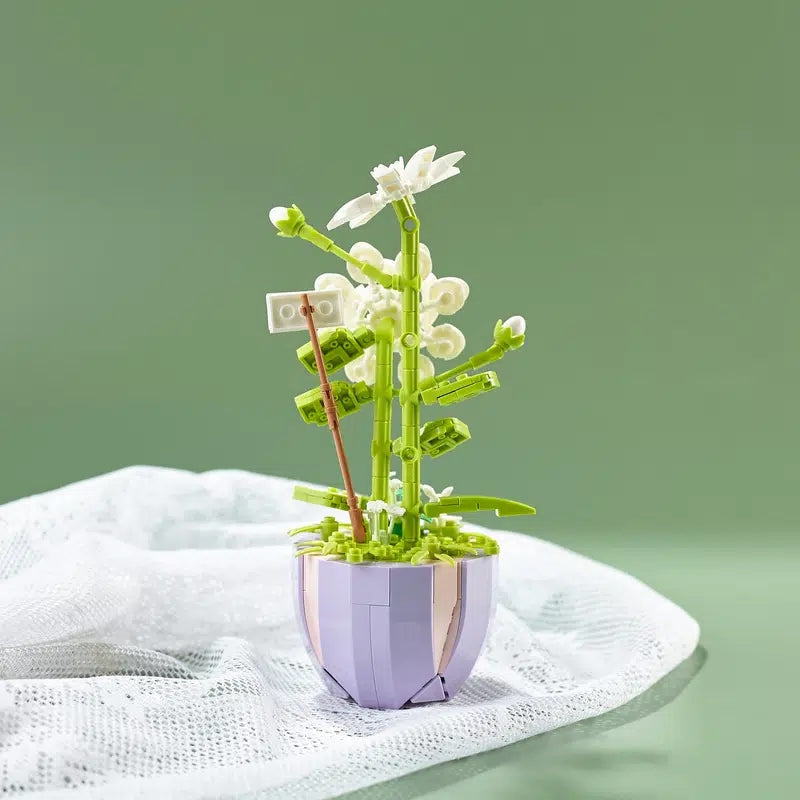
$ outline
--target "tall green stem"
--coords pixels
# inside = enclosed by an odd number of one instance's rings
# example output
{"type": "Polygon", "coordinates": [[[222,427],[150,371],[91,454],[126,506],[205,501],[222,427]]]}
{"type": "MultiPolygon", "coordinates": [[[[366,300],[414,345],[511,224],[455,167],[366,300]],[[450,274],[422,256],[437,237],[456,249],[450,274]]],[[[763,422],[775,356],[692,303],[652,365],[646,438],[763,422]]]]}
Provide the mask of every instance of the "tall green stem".
{"type": "MultiPolygon", "coordinates": [[[[384,317],[375,330],[375,344],[376,366],[373,396],[374,410],[371,452],[372,460],[372,490],[371,499],[389,502],[389,479],[391,448],[391,420],[393,396],[392,374],[394,323],[391,317],[384,317]]],[[[386,524],[386,513],[381,513],[381,526],[386,524]]]]}
{"type": "Polygon", "coordinates": [[[409,198],[405,197],[393,204],[401,229],[402,279],[402,316],[400,336],[401,354],[401,387],[400,396],[402,429],[400,457],[402,461],[401,475],[405,513],[403,517],[403,539],[412,546],[420,539],[420,414],[418,388],[420,339],[419,328],[419,299],[420,283],[418,258],[419,244],[419,222],[409,198]]]}

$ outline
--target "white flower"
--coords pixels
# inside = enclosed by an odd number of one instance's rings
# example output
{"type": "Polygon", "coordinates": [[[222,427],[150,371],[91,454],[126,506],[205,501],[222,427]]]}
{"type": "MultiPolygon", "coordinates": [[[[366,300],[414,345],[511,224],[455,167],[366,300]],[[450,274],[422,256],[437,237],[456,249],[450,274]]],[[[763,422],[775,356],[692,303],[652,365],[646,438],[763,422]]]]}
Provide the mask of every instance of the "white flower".
{"type": "Polygon", "coordinates": [[[424,331],[431,327],[438,317],[439,313],[435,305],[428,306],[425,301],[430,284],[436,281],[436,276],[431,272],[422,282],[422,288],[421,293],[422,301],[420,305],[420,327],[424,331]]]}
{"type": "Polygon", "coordinates": [[[427,356],[420,354],[418,358],[419,374],[419,379],[424,380],[431,378],[435,375],[435,366],[431,360],[427,356]]]}
{"type": "Polygon", "coordinates": [[[316,278],[314,285],[315,290],[340,289],[345,300],[355,297],[355,290],[352,284],[348,281],[346,277],[338,273],[323,273],[316,278]]]}
{"type": "Polygon", "coordinates": [[[433,327],[426,333],[425,338],[427,349],[431,356],[447,360],[457,357],[463,350],[465,346],[465,337],[459,329],[448,323],[433,327]]]}
{"type": "Polygon", "coordinates": [[[509,318],[503,322],[503,327],[511,328],[512,335],[517,336],[525,333],[526,327],[526,320],[521,316],[517,315],[509,318]]]}
{"type": "Polygon", "coordinates": [[[369,318],[370,326],[376,328],[381,320],[385,318],[393,319],[395,335],[399,335],[402,319],[402,301],[399,293],[390,290],[381,294],[380,298],[375,302],[371,304],[369,318]]]}
{"type": "Polygon", "coordinates": [[[371,171],[371,175],[377,183],[378,194],[380,202],[384,205],[400,199],[411,192],[411,183],[406,179],[405,168],[402,157],[388,166],[380,164],[371,171]]]}
{"type": "MultiPolygon", "coordinates": [[[[420,242],[419,257],[420,273],[423,277],[421,284],[420,321],[420,348],[427,348],[430,355],[436,358],[451,359],[459,355],[465,347],[465,336],[458,328],[450,324],[434,325],[439,313],[452,314],[462,306],[469,293],[469,286],[459,278],[438,278],[433,274],[430,250],[420,242]]],[[[391,318],[394,324],[394,352],[401,352],[400,336],[402,331],[402,291],[384,287],[367,277],[358,268],[347,264],[348,273],[358,283],[354,287],[344,275],[328,273],[318,276],[314,289],[341,288],[344,304],[344,325],[352,330],[363,325],[375,330],[382,319],[391,318]]],[[[375,247],[365,242],[358,242],[351,247],[350,252],[354,257],[391,273],[402,268],[402,254],[393,260],[385,259],[375,247]]],[[[370,348],[361,357],[345,365],[345,374],[351,382],[365,381],[369,385],[375,384],[375,348],[370,348]]],[[[420,381],[435,375],[434,363],[425,355],[420,353],[418,361],[420,381]]]]}
{"type": "Polygon", "coordinates": [[[441,498],[450,496],[454,488],[453,486],[449,486],[438,492],[433,489],[430,485],[424,484],[421,487],[422,492],[426,497],[429,502],[438,502],[441,498]]]}
{"type": "Polygon", "coordinates": [[[347,222],[354,228],[364,224],[389,203],[425,190],[431,186],[458,174],[460,170],[454,166],[466,153],[457,151],[434,160],[435,145],[418,150],[411,158],[406,167],[402,157],[388,166],[380,164],[370,172],[377,184],[377,191],[373,194],[364,194],[346,203],[336,212],[327,225],[329,231],[347,222]]]}
{"type": "Polygon", "coordinates": [[[366,512],[371,515],[371,526],[373,539],[387,543],[388,541],[388,535],[391,531],[395,520],[400,517],[405,513],[405,508],[396,504],[391,504],[381,500],[369,500],[366,505],[366,512]],[[379,523],[379,515],[382,511],[387,513],[387,528],[381,531],[379,523]]]}
{"type": "Polygon", "coordinates": [[[277,227],[278,223],[288,220],[289,216],[287,207],[275,206],[269,212],[269,219],[272,224],[277,227]]]}
{"type": "Polygon", "coordinates": [[[469,294],[469,286],[464,280],[454,277],[447,277],[433,280],[425,283],[422,294],[424,307],[428,308],[433,307],[441,314],[448,315],[455,313],[462,308],[469,294]]]}
{"type": "Polygon", "coordinates": [[[345,365],[344,370],[347,377],[351,382],[365,381],[368,385],[373,385],[375,381],[376,361],[374,348],[369,348],[364,355],[345,365]]]}

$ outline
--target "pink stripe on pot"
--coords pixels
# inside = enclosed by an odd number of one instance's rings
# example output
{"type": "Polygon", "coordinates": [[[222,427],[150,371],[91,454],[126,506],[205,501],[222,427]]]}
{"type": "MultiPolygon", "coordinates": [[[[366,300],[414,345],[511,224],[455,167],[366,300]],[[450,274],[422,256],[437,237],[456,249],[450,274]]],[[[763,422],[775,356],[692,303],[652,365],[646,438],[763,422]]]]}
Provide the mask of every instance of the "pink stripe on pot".
{"type": "Polygon", "coordinates": [[[318,576],[318,569],[321,557],[302,555],[304,577],[304,609],[309,641],[311,647],[318,661],[322,663],[322,654],[319,629],[318,576]]]}
{"type": "Polygon", "coordinates": [[[438,672],[440,672],[449,657],[458,627],[457,621],[459,612],[461,560],[457,560],[454,567],[443,562],[433,565],[434,577],[433,602],[433,653],[438,672]],[[451,648],[446,648],[449,639],[451,648]],[[455,617],[456,625],[452,625],[455,617]],[[452,635],[448,636],[452,628],[452,635]],[[447,651],[447,659],[444,658],[447,651]]]}

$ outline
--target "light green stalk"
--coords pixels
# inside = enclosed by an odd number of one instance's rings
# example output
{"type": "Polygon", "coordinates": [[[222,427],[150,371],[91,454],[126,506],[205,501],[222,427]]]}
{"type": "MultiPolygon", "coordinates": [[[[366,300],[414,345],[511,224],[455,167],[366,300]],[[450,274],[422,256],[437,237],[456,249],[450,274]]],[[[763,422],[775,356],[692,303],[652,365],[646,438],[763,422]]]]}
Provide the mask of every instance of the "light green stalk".
{"type": "Polygon", "coordinates": [[[446,381],[463,373],[478,369],[503,357],[507,351],[521,347],[525,340],[524,333],[514,336],[510,329],[504,327],[499,320],[494,330],[494,343],[484,350],[474,354],[465,361],[447,370],[421,382],[419,388],[423,390],[440,385],[446,381]]]}
{"type": "MultiPolygon", "coordinates": [[[[421,458],[420,437],[419,357],[420,345],[419,320],[419,295],[421,284],[418,259],[419,245],[419,221],[408,196],[392,203],[400,223],[402,263],[401,275],[390,275],[378,267],[360,261],[338,246],[329,238],[307,223],[301,210],[295,205],[286,210],[286,218],[275,223],[281,236],[301,238],[359,268],[364,274],[384,287],[402,291],[402,316],[400,333],[401,353],[401,384],[400,397],[402,426],[400,456],[402,463],[401,474],[403,494],[403,540],[408,545],[415,546],[420,538],[420,462],[421,458]]],[[[380,464],[380,480],[383,487],[383,460],[380,464]]],[[[386,474],[386,492],[388,497],[388,468],[386,474]]],[[[376,477],[373,473],[373,494],[376,486],[376,477]]],[[[373,452],[373,472],[377,466],[373,452]]]]}
{"type": "Polygon", "coordinates": [[[375,281],[385,288],[399,288],[398,279],[375,266],[358,260],[352,255],[335,244],[333,240],[326,236],[306,222],[304,213],[294,204],[291,208],[285,209],[286,217],[273,222],[278,229],[278,235],[287,238],[298,237],[311,243],[322,250],[333,254],[361,270],[366,276],[375,281]]]}
{"type": "MultiPolygon", "coordinates": [[[[391,422],[393,395],[392,375],[393,357],[394,323],[391,317],[384,317],[375,329],[375,348],[376,362],[375,381],[373,391],[374,415],[371,451],[372,461],[372,490],[371,499],[390,502],[389,489],[389,479],[391,448],[391,422]]],[[[387,516],[384,511],[380,517],[380,528],[387,525],[387,516]]]]}
{"type": "Polygon", "coordinates": [[[401,280],[402,302],[402,317],[400,334],[401,356],[401,448],[399,453],[402,463],[401,472],[404,514],[403,519],[403,540],[413,546],[420,539],[420,414],[418,389],[420,340],[419,323],[419,302],[420,282],[418,257],[419,247],[419,222],[409,198],[405,197],[392,203],[400,224],[402,264],[401,280]]]}

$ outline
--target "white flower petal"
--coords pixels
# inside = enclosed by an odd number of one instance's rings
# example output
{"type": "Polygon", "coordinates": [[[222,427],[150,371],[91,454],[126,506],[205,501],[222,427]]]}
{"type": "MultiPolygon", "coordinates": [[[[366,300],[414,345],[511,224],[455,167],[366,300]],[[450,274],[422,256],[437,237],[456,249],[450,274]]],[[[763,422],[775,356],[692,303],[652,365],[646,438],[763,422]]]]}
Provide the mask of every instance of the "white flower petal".
{"type": "Polygon", "coordinates": [[[285,207],[278,206],[272,208],[269,212],[269,219],[272,224],[277,227],[278,223],[288,220],[288,209],[285,207]]]}
{"type": "Polygon", "coordinates": [[[430,502],[435,502],[439,500],[439,496],[432,486],[426,484],[422,484],[420,488],[422,492],[425,496],[430,502]]]}
{"type": "Polygon", "coordinates": [[[435,274],[431,273],[428,277],[423,280],[421,286],[421,299],[424,304],[430,303],[431,299],[431,289],[435,286],[438,279],[435,274]]]}
{"type": "Polygon", "coordinates": [[[469,294],[469,286],[464,280],[454,277],[447,277],[438,279],[426,287],[427,301],[436,307],[440,314],[449,315],[454,313],[462,308],[469,294]]]}
{"type": "Polygon", "coordinates": [[[439,314],[438,310],[434,306],[420,311],[420,326],[424,334],[433,326],[433,324],[436,320],[439,314]]]}
{"type": "Polygon", "coordinates": [[[367,193],[349,201],[339,208],[327,224],[327,229],[331,230],[338,227],[346,222],[350,223],[351,228],[361,224],[360,220],[366,221],[384,207],[385,203],[376,195],[367,193]]]}
{"type": "Polygon", "coordinates": [[[370,385],[374,384],[376,366],[374,348],[370,348],[364,355],[346,365],[344,369],[346,377],[352,382],[356,382],[363,381],[370,385]]]}
{"type": "Polygon", "coordinates": [[[419,271],[420,275],[423,280],[431,274],[432,270],[432,260],[429,248],[424,243],[420,242],[419,245],[419,271]]]}
{"type": "Polygon", "coordinates": [[[513,335],[518,336],[525,333],[526,327],[526,321],[523,316],[516,315],[509,318],[503,323],[503,327],[507,327],[511,329],[513,335]]]}
{"type": "Polygon", "coordinates": [[[419,377],[421,381],[432,377],[435,375],[435,367],[432,361],[427,356],[420,354],[419,359],[419,377]]]}
{"type": "Polygon", "coordinates": [[[377,183],[379,196],[388,201],[395,201],[406,195],[410,190],[405,174],[404,158],[400,158],[388,166],[380,164],[371,171],[371,175],[377,183]]]}
{"type": "Polygon", "coordinates": [[[402,320],[402,305],[398,293],[383,292],[377,300],[369,304],[369,323],[371,327],[376,328],[380,321],[385,318],[389,318],[393,320],[395,336],[399,335],[400,328],[402,320]]]}
{"type": "Polygon", "coordinates": [[[321,291],[333,289],[341,289],[343,300],[347,303],[355,298],[355,289],[348,279],[344,275],[337,273],[325,273],[318,276],[314,283],[315,290],[321,291]]]}
{"type": "Polygon", "coordinates": [[[465,346],[465,338],[462,332],[458,328],[448,323],[432,327],[427,336],[427,350],[430,355],[436,358],[447,359],[452,359],[459,355],[463,350],[465,346]]]}
{"type": "Polygon", "coordinates": [[[436,150],[436,146],[432,145],[421,149],[415,152],[410,158],[405,170],[407,178],[412,184],[414,191],[418,191],[419,187],[423,186],[431,166],[436,150]]]}

